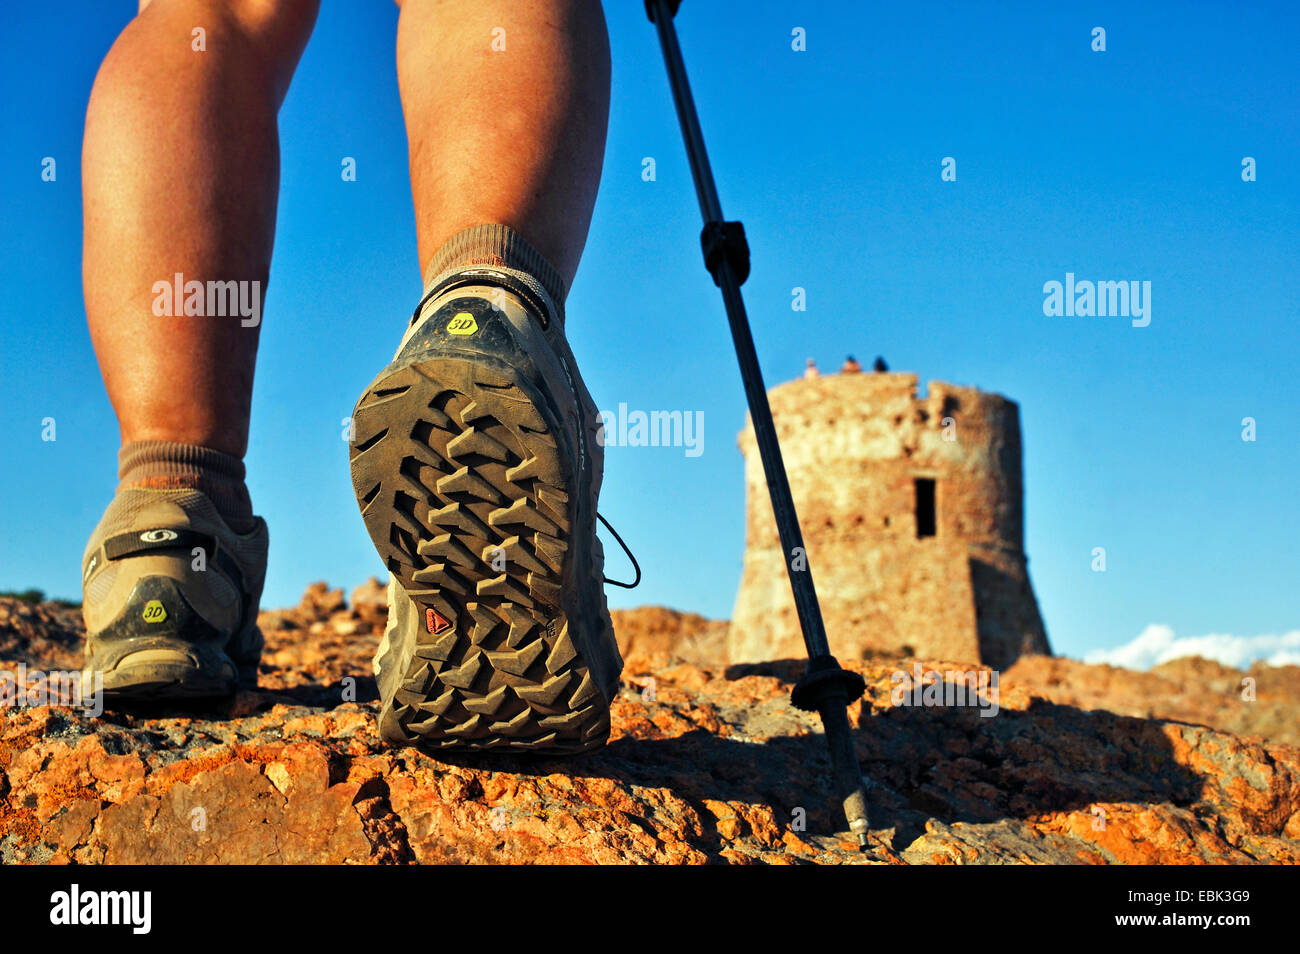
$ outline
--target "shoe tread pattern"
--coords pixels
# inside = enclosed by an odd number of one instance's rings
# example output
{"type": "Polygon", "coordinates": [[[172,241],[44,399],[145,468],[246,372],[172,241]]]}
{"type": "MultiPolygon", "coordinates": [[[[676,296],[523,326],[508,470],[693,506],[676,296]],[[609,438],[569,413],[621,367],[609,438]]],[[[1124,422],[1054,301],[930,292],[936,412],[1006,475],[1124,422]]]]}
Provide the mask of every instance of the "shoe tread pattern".
{"type": "Polygon", "coordinates": [[[608,708],[573,640],[561,602],[571,518],[569,491],[573,479],[536,391],[509,370],[482,361],[440,358],[413,362],[383,375],[362,395],[354,417],[353,480],[365,524],[381,556],[420,613],[395,633],[389,664],[401,667],[380,717],[384,736],[433,748],[485,749],[498,748],[575,753],[603,745],[609,734],[608,708]],[[430,632],[428,610],[452,623],[445,631],[430,632]]]}

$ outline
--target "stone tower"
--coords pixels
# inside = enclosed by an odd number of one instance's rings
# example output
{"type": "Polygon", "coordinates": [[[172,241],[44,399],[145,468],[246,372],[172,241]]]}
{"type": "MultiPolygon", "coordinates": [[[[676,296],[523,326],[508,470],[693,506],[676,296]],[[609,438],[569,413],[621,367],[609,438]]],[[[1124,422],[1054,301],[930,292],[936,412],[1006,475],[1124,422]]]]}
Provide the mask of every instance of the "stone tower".
{"type": "MultiPolygon", "coordinates": [[[[838,374],[794,380],[771,389],[769,396],[832,651],[845,660],[879,652],[1008,667],[1020,654],[1051,652],[1029,579],[1024,551],[1020,425],[1017,404],[1000,396],[933,381],[925,398],[917,398],[917,375],[879,372],[838,374]]],[[[804,655],[803,644],[751,422],[738,438],[746,463],[747,514],[744,570],[726,646],[732,663],[804,655]]]]}

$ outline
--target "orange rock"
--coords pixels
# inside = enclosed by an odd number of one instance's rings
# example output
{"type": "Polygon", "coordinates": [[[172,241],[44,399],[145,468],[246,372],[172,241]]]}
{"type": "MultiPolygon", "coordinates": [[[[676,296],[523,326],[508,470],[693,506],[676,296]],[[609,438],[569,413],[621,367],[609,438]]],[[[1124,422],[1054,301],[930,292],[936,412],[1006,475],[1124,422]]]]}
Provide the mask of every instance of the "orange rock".
{"type": "MultiPolygon", "coordinates": [[[[987,720],[973,710],[893,706],[890,675],[913,661],[880,657],[847,663],[867,677],[871,704],[853,708],[856,748],[871,788],[873,835],[869,851],[858,853],[824,784],[829,769],[817,717],[795,710],[787,697],[803,666],[798,661],[730,667],[685,662],[664,649],[631,657],[630,676],[656,679],[653,701],[630,681],[612,705],[612,744],[582,758],[528,760],[487,754],[448,763],[414,749],[392,749],[377,739],[370,657],[383,620],[340,609],[326,586],[297,608],[272,614],[260,691],[187,714],[140,712],[95,719],[75,709],[0,709],[0,857],[63,862],[574,863],[1197,863],[1300,862],[1300,750],[1263,734],[1274,722],[1243,712],[1232,692],[1242,674],[1219,668],[1187,668],[1228,701],[1210,712],[1176,684],[1183,668],[1139,675],[1028,656],[1002,678],[1001,711],[987,720]],[[1214,722],[1252,718],[1260,732],[1237,736],[1214,722]],[[1169,713],[1207,716],[1185,722],[1148,716],[1169,713]]],[[[19,621],[23,638],[0,636],[22,662],[47,668],[79,633],[65,614],[8,610],[0,599],[0,618],[19,621]]],[[[1280,705],[1287,679],[1259,672],[1260,697],[1280,705]]],[[[924,668],[955,668],[941,660],[921,661],[924,668]]]]}

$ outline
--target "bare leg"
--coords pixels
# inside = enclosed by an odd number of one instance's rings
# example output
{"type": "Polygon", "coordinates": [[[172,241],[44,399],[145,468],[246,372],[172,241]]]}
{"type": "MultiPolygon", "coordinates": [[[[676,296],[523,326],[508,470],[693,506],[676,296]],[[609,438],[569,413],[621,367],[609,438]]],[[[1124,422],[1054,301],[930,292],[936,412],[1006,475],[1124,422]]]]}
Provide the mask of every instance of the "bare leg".
{"type": "Polygon", "coordinates": [[[241,457],[246,450],[252,384],[259,326],[244,326],[239,317],[215,317],[155,316],[153,284],[181,273],[186,280],[259,282],[264,294],[273,244],[279,160],[276,114],[315,19],[318,0],[148,0],[119,37],[100,68],[89,104],[83,151],[85,300],[92,338],[124,442],[159,440],[196,444],[241,457]]]}
{"type": "Polygon", "coordinates": [[[532,244],[559,272],[567,288],[572,282],[586,239],[602,165],[609,104],[610,60],[604,17],[598,0],[402,0],[397,47],[398,76],[409,141],[410,167],[422,271],[445,240],[469,226],[490,222],[511,227],[532,244]]]}

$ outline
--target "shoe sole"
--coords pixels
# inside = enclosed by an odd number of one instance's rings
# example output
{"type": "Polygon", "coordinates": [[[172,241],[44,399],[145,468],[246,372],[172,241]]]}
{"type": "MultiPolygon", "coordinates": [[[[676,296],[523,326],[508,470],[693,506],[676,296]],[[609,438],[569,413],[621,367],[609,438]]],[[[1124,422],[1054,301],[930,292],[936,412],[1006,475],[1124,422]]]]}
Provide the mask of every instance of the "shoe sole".
{"type": "Polygon", "coordinates": [[[187,648],[141,650],[130,654],[111,669],[103,671],[103,690],[106,696],[118,699],[147,700],[217,698],[232,695],[238,687],[236,667],[228,657],[204,658],[187,648]]]}
{"type": "Polygon", "coordinates": [[[605,623],[595,607],[575,602],[572,595],[590,552],[569,553],[576,501],[569,499],[575,478],[558,423],[560,415],[525,378],[503,361],[486,355],[466,359],[441,356],[386,369],[364,392],[355,409],[351,467],[354,488],[371,540],[413,606],[389,606],[397,616],[380,669],[382,737],[431,748],[527,750],[551,754],[584,752],[604,744],[610,732],[608,702],[592,672],[589,646],[605,623]]]}

